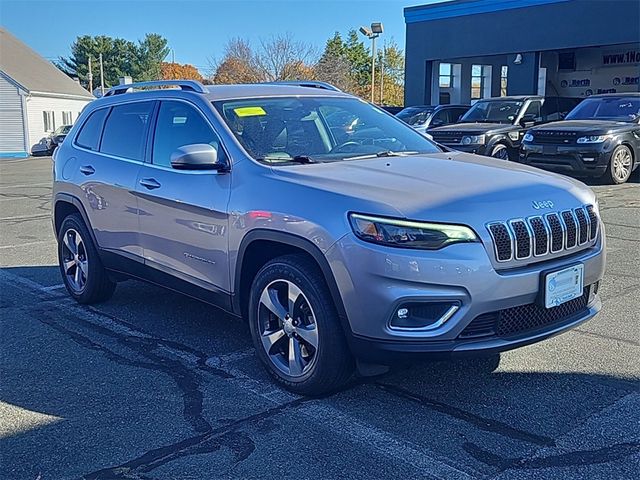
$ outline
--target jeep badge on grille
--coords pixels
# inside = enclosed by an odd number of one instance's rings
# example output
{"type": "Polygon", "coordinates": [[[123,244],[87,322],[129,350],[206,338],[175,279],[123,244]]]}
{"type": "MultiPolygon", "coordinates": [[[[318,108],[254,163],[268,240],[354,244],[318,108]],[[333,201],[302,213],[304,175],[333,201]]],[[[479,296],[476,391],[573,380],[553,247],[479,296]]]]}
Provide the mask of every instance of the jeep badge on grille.
{"type": "Polygon", "coordinates": [[[533,201],[532,204],[533,208],[537,210],[542,209],[550,209],[554,207],[554,205],[552,201],[546,200],[544,201],[533,201]]]}

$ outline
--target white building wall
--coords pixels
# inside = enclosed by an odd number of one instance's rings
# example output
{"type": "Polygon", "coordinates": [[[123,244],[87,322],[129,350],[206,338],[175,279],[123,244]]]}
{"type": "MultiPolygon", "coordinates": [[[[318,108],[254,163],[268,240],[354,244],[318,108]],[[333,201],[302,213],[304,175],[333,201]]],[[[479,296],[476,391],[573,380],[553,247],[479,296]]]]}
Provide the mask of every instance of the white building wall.
{"type": "Polygon", "coordinates": [[[90,99],[85,100],[71,99],[34,95],[33,94],[26,97],[26,106],[28,122],[29,142],[28,141],[30,151],[43,149],[43,141],[53,129],[63,125],[63,112],[71,112],[71,117],[72,123],[76,121],[83,108],[89,103],[90,99]],[[51,129],[45,131],[44,117],[43,112],[48,111],[53,112],[54,124],[51,129]]]}
{"type": "Polygon", "coordinates": [[[22,102],[20,92],[16,86],[0,75],[0,157],[2,153],[9,154],[13,154],[25,151],[25,131],[24,127],[22,102]]]}

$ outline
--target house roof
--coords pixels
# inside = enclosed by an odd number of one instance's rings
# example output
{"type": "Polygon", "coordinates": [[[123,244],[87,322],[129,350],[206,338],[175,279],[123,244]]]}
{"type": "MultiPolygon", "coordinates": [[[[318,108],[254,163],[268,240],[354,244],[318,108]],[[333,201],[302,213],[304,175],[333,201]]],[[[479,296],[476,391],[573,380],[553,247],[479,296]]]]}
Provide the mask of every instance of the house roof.
{"type": "Polygon", "coordinates": [[[0,70],[21,87],[30,93],[43,93],[53,95],[84,97],[88,99],[93,99],[92,95],[76,82],[13,35],[3,28],[0,28],[0,70]]]}

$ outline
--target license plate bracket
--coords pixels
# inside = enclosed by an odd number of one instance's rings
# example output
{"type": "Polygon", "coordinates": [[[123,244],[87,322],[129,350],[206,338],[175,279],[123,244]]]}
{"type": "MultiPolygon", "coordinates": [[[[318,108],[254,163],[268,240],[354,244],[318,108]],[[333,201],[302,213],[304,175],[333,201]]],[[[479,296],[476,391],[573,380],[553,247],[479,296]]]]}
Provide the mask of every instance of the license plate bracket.
{"type": "Polygon", "coordinates": [[[542,298],[545,308],[550,308],[555,307],[579,297],[583,294],[584,284],[584,266],[581,262],[558,270],[544,272],[542,280],[542,298]]]}

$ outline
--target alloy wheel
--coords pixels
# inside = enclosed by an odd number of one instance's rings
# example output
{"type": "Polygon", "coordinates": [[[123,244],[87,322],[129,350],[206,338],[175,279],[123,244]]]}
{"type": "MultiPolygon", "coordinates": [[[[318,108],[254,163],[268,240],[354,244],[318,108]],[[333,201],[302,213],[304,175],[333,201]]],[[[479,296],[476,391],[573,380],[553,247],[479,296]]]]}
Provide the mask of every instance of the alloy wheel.
{"type": "Polygon", "coordinates": [[[261,294],[258,309],[258,330],[263,347],[273,365],[281,372],[291,377],[300,377],[306,374],[313,366],[316,360],[319,341],[316,318],[307,298],[300,288],[291,281],[282,279],[273,281],[265,287],[261,294]]]}
{"type": "Polygon", "coordinates": [[[88,276],[88,261],[86,249],[84,241],[78,231],[74,229],[68,229],[63,236],[62,255],[62,265],[65,276],[69,285],[75,293],[81,293],[85,288],[88,276]]]}
{"type": "Polygon", "coordinates": [[[613,164],[613,174],[620,183],[626,181],[630,174],[632,165],[632,159],[630,151],[626,148],[620,148],[614,153],[613,164]]]}

